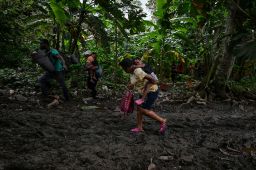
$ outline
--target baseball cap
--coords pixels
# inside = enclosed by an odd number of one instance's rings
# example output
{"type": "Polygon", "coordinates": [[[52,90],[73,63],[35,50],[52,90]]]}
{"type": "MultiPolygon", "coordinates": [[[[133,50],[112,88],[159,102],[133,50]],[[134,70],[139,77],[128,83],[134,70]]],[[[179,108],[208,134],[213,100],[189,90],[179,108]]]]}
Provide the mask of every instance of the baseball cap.
{"type": "Polygon", "coordinates": [[[81,54],[84,56],[92,55],[91,54],[93,53],[89,50],[86,51],[81,54]]]}

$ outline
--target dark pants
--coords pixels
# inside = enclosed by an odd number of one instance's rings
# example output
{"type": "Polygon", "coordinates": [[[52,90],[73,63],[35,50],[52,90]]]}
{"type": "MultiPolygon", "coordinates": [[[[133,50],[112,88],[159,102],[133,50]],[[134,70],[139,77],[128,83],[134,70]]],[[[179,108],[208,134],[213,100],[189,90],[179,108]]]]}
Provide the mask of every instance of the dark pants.
{"type": "Polygon", "coordinates": [[[68,94],[68,90],[65,84],[65,78],[64,71],[60,71],[52,73],[49,72],[45,72],[44,75],[43,75],[39,78],[39,82],[42,90],[42,92],[44,96],[48,96],[48,90],[50,86],[50,80],[55,79],[59,84],[62,89],[65,100],[68,100],[69,98],[68,94]]]}
{"type": "Polygon", "coordinates": [[[171,76],[173,84],[174,82],[175,84],[177,77],[177,73],[176,72],[172,72],[171,76]]]}
{"type": "Polygon", "coordinates": [[[159,92],[159,88],[156,92],[148,92],[146,99],[144,102],[140,107],[141,107],[148,110],[152,109],[153,106],[155,102],[158,97],[159,92]]]}
{"type": "Polygon", "coordinates": [[[87,79],[87,86],[91,91],[91,97],[96,98],[97,93],[96,88],[98,80],[95,80],[93,79],[89,76],[87,79]]]}

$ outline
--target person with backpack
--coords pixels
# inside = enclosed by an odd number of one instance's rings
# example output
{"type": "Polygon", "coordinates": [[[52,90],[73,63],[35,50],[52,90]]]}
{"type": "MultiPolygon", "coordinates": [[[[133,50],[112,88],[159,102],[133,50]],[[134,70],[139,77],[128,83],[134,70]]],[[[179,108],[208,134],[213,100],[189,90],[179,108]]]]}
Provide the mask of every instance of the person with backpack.
{"type": "Polygon", "coordinates": [[[68,90],[65,84],[65,70],[67,70],[67,68],[65,62],[63,58],[60,54],[58,50],[51,48],[50,49],[49,41],[46,39],[42,39],[40,42],[40,49],[37,51],[42,51],[47,55],[43,57],[48,57],[47,60],[49,59],[51,64],[53,65],[53,70],[46,70],[44,74],[39,78],[39,83],[44,97],[48,97],[48,92],[50,84],[50,80],[55,79],[59,84],[63,92],[64,100],[67,101],[69,100],[68,90]]]}
{"type": "Polygon", "coordinates": [[[97,84],[98,81],[101,76],[102,72],[100,65],[98,63],[97,58],[97,54],[90,51],[86,51],[84,54],[85,58],[86,56],[86,61],[85,70],[88,71],[87,84],[88,89],[92,90],[91,91],[91,98],[92,96],[95,100],[97,97],[97,92],[96,88],[97,84]]]}
{"type": "Polygon", "coordinates": [[[138,133],[143,131],[143,115],[147,116],[159,122],[160,124],[160,128],[159,132],[163,134],[166,131],[167,127],[167,119],[163,118],[153,111],[151,110],[153,105],[157,98],[158,97],[159,89],[158,85],[156,83],[155,78],[148,74],[141,68],[137,68],[133,66],[134,64],[132,60],[127,58],[125,59],[124,59],[119,63],[122,68],[123,68],[125,72],[131,74],[130,80],[130,84],[128,86],[129,89],[133,89],[136,85],[136,89],[139,91],[140,95],[148,82],[150,82],[151,86],[149,87],[146,100],[140,105],[137,106],[137,127],[132,129],[131,128],[131,132],[138,133]]]}

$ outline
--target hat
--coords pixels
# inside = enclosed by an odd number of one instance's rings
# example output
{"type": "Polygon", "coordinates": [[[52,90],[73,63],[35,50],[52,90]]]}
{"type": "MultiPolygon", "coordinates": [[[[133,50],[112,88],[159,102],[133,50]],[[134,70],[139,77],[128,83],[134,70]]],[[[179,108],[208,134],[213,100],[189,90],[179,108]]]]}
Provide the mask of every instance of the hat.
{"type": "Polygon", "coordinates": [[[91,54],[93,53],[89,50],[86,51],[81,54],[84,56],[92,55],[91,54]]]}

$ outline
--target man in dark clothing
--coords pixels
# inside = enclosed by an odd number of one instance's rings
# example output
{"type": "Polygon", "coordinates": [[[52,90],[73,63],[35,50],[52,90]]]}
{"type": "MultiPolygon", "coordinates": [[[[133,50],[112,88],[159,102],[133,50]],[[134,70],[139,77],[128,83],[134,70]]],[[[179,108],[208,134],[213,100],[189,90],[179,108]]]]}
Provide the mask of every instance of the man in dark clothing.
{"type": "Polygon", "coordinates": [[[39,82],[42,90],[43,95],[47,97],[48,95],[48,91],[50,84],[50,80],[55,79],[59,84],[62,89],[64,98],[67,102],[69,100],[68,91],[68,90],[65,84],[65,77],[64,72],[67,68],[64,60],[57,50],[52,48],[50,48],[49,41],[45,39],[42,39],[40,43],[40,50],[45,50],[50,60],[54,67],[54,72],[51,72],[47,71],[39,78],[39,82]]]}

